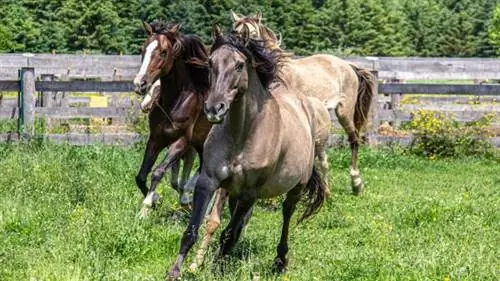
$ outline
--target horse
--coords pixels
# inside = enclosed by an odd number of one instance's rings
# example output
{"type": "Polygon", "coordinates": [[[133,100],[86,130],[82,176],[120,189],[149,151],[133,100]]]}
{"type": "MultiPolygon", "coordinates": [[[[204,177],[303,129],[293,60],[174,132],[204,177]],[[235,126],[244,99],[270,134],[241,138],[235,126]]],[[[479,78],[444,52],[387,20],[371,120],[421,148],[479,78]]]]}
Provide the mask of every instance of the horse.
{"type": "MultiPolygon", "coordinates": [[[[185,205],[189,204],[190,200],[187,193],[192,191],[194,188],[193,180],[194,182],[196,178],[196,174],[191,181],[189,179],[196,155],[196,150],[192,147],[180,158],[183,162],[183,167],[181,176],[179,178],[180,165],[180,161],[175,161],[170,168],[171,175],[170,176],[170,184],[174,190],[184,191],[180,193],[180,199],[181,205],[185,205]]],[[[160,80],[157,80],[152,86],[141,102],[140,107],[143,112],[149,115],[149,114],[158,102],[160,94],[160,80]]],[[[156,122],[156,126],[161,126],[165,127],[171,125],[166,117],[165,119],[152,120],[148,120],[151,127],[151,122],[156,122]],[[159,123],[163,122],[163,124],[159,123]]],[[[157,137],[157,135],[152,137],[157,137]]]]}
{"type": "Polygon", "coordinates": [[[371,104],[374,97],[376,84],[374,76],[367,70],[334,56],[321,54],[296,59],[292,59],[292,55],[284,51],[280,46],[280,41],[274,32],[262,23],[262,16],[260,12],[253,17],[239,16],[231,10],[231,16],[233,23],[233,31],[241,32],[244,26],[250,30],[250,36],[255,39],[262,39],[267,49],[280,52],[282,58],[280,70],[286,85],[290,88],[318,98],[326,103],[328,110],[334,110],[339,122],[347,134],[351,149],[351,164],[350,175],[353,194],[358,195],[362,192],[364,185],[358,168],[357,157],[359,146],[364,138],[363,133],[369,118],[371,104]]]}
{"type": "Polygon", "coordinates": [[[277,271],[284,271],[287,265],[288,239],[289,223],[299,201],[305,197],[306,209],[299,221],[306,219],[319,211],[325,198],[326,184],[315,163],[315,156],[325,150],[330,121],[328,112],[320,100],[289,89],[278,83],[269,91],[271,83],[277,79],[277,65],[279,56],[266,50],[260,42],[250,38],[248,30],[239,37],[233,35],[223,36],[218,26],[214,26],[213,33],[214,42],[211,48],[209,64],[211,81],[209,94],[204,106],[204,112],[210,122],[214,124],[205,142],[203,154],[203,165],[194,191],[193,209],[189,223],[182,237],[178,256],[167,275],[167,280],[175,280],[180,277],[182,264],[188,252],[197,239],[198,232],[210,199],[215,191],[220,186],[228,192],[231,217],[229,224],[221,234],[218,258],[229,254],[238,239],[256,200],[260,198],[270,198],[286,193],[286,198],[283,204],[283,226],[274,266],[277,271]]]}
{"type": "MultiPolygon", "coordinates": [[[[149,114],[149,122],[150,132],[141,168],[136,177],[136,183],[145,198],[140,215],[145,216],[150,208],[156,204],[160,197],[156,192],[156,188],[162,178],[166,170],[176,163],[192,146],[202,160],[203,144],[211,127],[202,111],[203,104],[207,94],[209,85],[207,60],[208,54],[203,42],[197,36],[180,34],[179,29],[180,25],[161,21],[155,21],[150,24],[146,22],[143,23],[148,36],[143,45],[142,52],[142,63],[139,71],[134,80],[135,92],[142,96],[146,95],[157,81],[160,81],[160,93],[154,101],[155,105],[149,114]],[[146,185],[147,176],[161,151],[167,147],[169,148],[164,160],[153,172],[150,190],[146,185]]],[[[188,204],[188,198],[183,189],[186,185],[179,185],[180,201],[182,205],[188,204]]]]}

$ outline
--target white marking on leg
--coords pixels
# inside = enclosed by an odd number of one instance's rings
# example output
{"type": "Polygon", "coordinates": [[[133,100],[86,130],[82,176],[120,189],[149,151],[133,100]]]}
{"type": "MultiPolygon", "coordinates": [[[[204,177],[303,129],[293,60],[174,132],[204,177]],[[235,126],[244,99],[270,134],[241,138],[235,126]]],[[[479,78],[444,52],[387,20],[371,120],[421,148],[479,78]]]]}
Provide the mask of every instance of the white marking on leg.
{"type": "Polygon", "coordinates": [[[148,67],[151,61],[152,54],[158,45],[158,41],[154,40],[147,46],[143,61],[140,69],[134,80],[134,85],[139,86],[141,81],[143,77],[146,73],[148,67]]]}
{"type": "Polygon", "coordinates": [[[155,193],[154,192],[150,192],[146,197],[143,202],[143,205],[148,207],[152,207],[154,202],[155,197],[155,193]]]}

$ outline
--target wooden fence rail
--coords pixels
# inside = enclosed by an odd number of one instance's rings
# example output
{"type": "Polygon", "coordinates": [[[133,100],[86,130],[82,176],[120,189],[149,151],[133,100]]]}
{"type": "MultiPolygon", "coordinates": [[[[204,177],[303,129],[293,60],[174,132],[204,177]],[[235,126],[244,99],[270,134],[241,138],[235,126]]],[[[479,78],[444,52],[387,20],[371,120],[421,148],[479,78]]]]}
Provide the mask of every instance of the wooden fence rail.
{"type": "MultiPolygon", "coordinates": [[[[83,79],[116,80],[132,80],[140,66],[140,56],[86,55],[63,55],[41,54],[0,54],[0,80],[17,80],[18,69],[22,67],[34,67],[39,75],[52,74],[58,76],[68,76],[79,77],[83,79]]],[[[407,80],[462,80],[485,79],[500,79],[500,59],[492,58],[407,58],[382,57],[345,57],[345,59],[358,65],[378,72],[379,79],[384,80],[402,79],[407,80]]]]}
{"type": "MultiPolygon", "coordinates": [[[[45,73],[38,80],[33,67],[23,67],[20,72],[18,80],[10,80],[0,81],[0,91],[19,91],[23,93],[18,97],[18,101],[10,100],[0,104],[0,118],[19,119],[19,136],[30,138],[34,133],[35,116],[53,119],[82,118],[128,118],[133,110],[133,102],[126,100],[109,107],[57,107],[53,102],[57,92],[102,92],[113,96],[119,93],[129,93],[133,91],[133,86],[131,80],[117,81],[53,81],[54,75],[45,73]],[[37,92],[43,92],[43,97],[37,101],[37,92]]],[[[494,101],[500,100],[500,85],[493,85],[435,84],[390,83],[377,85],[378,93],[373,109],[375,111],[373,123],[377,126],[382,121],[387,121],[395,125],[412,119],[412,112],[422,109],[452,113],[454,117],[462,121],[469,121],[476,120],[486,114],[492,114],[500,119],[500,107],[494,101]],[[490,98],[492,105],[478,107],[466,104],[458,105],[419,105],[405,104],[401,105],[401,94],[423,94],[470,95],[490,98]],[[385,99],[383,94],[388,95],[385,99]]],[[[110,144],[114,143],[129,144],[138,140],[138,135],[129,133],[121,134],[114,133],[108,134],[72,134],[61,135],[48,134],[43,137],[56,142],[70,142],[76,144],[88,144],[96,142],[110,144]]],[[[404,145],[409,143],[409,137],[391,137],[374,135],[373,143],[398,143],[404,145]]],[[[79,97],[65,98],[67,105],[71,103],[75,104],[79,103],[88,104],[90,99],[79,97]]],[[[17,134],[0,134],[0,141],[13,140],[19,139],[17,134]]],[[[332,137],[331,143],[335,143],[344,137],[332,137]]],[[[492,140],[495,145],[500,146],[500,137],[492,140]]],[[[332,120],[337,119],[332,115],[332,120]]],[[[495,69],[493,66],[487,69],[495,69]]],[[[96,60],[91,60],[93,64],[96,60]]]]}

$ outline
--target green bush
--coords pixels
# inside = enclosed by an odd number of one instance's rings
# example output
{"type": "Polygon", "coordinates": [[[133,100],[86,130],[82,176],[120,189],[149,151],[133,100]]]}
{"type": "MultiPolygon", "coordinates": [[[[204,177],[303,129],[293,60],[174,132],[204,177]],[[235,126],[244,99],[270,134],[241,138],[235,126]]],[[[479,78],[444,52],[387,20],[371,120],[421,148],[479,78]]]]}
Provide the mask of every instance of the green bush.
{"type": "Polygon", "coordinates": [[[407,129],[411,130],[414,136],[413,144],[407,149],[410,153],[431,158],[455,157],[464,156],[490,156],[495,153],[494,148],[490,141],[492,134],[488,129],[491,124],[493,119],[493,115],[486,115],[476,121],[465,123],[459,123],[444,113],[424,110],[419,110],[414,115],[412,120],[406,124],[407,129]]]}

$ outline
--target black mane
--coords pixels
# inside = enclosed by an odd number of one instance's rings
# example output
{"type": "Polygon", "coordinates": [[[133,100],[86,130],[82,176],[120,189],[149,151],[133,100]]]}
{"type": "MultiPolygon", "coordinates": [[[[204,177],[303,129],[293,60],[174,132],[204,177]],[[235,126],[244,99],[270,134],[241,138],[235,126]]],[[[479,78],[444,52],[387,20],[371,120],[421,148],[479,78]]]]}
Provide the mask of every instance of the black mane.
{"type": "Polygon", "coordinates": [[[264,42],[260,40],[251,39],[250,38],[246,44],[238,35],[232,34],[217,37],[211,48],[211,54],[219,48],[225,45],[229,45],[245,55],[250,61],[253,61],[260,81],[264,88],[268,89],[272,82],[278,78],[278,70],[279,54],[274,51],[267,50],[264,45],[264,42]]]}

